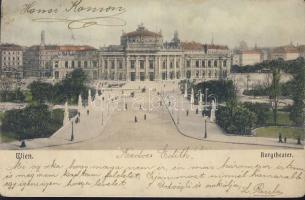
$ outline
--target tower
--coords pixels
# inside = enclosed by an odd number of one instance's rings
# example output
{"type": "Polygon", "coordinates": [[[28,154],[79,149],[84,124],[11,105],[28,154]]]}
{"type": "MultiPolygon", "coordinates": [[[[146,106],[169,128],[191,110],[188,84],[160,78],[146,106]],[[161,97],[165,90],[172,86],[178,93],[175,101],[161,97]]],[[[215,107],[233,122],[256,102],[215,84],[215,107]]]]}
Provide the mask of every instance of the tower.
{"type": "Polygon", "coordinates": [[[45,46],[45,32],[43,29],[41,32],[41,44],[39,45],[44,46],[45,46]]]}

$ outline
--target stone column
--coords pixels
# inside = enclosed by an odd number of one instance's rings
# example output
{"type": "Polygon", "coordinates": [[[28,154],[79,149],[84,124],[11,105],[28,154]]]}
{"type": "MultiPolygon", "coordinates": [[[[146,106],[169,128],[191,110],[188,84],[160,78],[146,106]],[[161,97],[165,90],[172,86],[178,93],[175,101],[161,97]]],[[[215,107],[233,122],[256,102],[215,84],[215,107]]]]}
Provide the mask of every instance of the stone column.
{"type": "Polygon", "coordinates": [[[157,80],[159,79],[159,75],[158,62],[157,56],[155,56],[154,59],[154,79],[157,80]]]}
{"type": "Polygon", "coordinates": [[[117,59],[115,56],[114,63],[114,70],[115,68],[114,80],[118,80],[118,64],[117,59]]]}
{"type": "Polygon", "coordinates": [[[145,56],[145,62],[144,66],[145,70],[145,80],[148,80],[148,75],[149,77],[148,73],[149,75],[149,61],[148,56],[145,56]]]}
{"type": "Polygon", "coordinates": [[[181,80],[183,78],[185,78],[185,67],[184,65],[183,67],[184,59],[182,56],[180,59],[180,76],[181,80]]]}
{"type": "Polygon", "coordinates": [[[110,65],[109,58],[107,58],[107,80],[111,79],[110,78],[110,70],[111,66],[110,65]]]}
{"type": "Polygon", "coordinates": [[[126,73],[126,81],[130,81],[130,63],[129,56],[126,56],[125,66],[126,70],[125,69],[126,73]]]}
{"type": "Polygon", "coordinates": [[[170,77],[169,76],[170,69],[169,66],[169,56],[167,56],[166,59],[166,65],[167,75],[166,80],[169,80],[170,77]]]}
{"type": "Polygon", "coordinates": [[[176,70],[177,66],[176,63],[177,59],[176,61],[176,54],[174,57],[174,79],[175,79],[178,77],[176,76],[177,72],[177,68],[176,70]]]}
{"type": "Polygon", "coordinates": [[[161,56],[158,56],[158,68],[159,80],[163,79],[162,78],[162,71],[161,60],[161,56]]]}
{"type": "Polygon", "coordinates": [[[139,62],[139,58],[137,55],[135,62],[135,67],[136,73],[135,71],[136,75],[136,81],[139,81],[140,79],[140,69],[139,62]]]}

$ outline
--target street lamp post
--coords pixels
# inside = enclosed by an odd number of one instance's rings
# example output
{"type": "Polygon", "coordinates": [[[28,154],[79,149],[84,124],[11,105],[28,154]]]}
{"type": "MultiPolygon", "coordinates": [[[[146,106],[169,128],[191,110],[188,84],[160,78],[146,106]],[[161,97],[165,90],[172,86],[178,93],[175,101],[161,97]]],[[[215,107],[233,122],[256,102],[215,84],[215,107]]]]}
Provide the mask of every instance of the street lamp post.
{"type": "Polygon", "coordinates": [[[206,88],[205,91],[205,102],[204,115],[206,114],[207,108],[207,104],[208,92],[208,88],[206,88]]]}
{"type": "Polygon", "coordinates": [[[204,137],[206,140],[207,136],[207,117],[203,118],[205,119],[205,128],[204,137]]]}
{"type": "Polygon", "coordinates": [[[102,126],[104,123],[104,116],[102,111],[102,126]]]}
{"type": "Polygon", "coordinates": [[[74,126],[73,121],[71,121],[72,125],[71,134],[71,141],[75,140],[74,139],[74,129],[73,124],[74,126]]]}

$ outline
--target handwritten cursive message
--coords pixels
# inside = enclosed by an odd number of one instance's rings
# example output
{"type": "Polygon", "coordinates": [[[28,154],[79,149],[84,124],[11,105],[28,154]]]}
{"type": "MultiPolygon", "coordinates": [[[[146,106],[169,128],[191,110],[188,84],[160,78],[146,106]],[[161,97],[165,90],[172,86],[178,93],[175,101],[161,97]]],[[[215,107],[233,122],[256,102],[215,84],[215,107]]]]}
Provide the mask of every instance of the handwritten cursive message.
{"type": "MultiPolygon", "coordinates": [[[[1,194],[8,195],[18,194],[45,195],[60,194],[85,196],[89,194],[102,195],[113,195],[117,196],[124,195],[166,195],[183,196],[187,195],[202,196],[227,196],[274,197],[292,195],[304,191],[305,175],[304,161],[297,160],[297,157],[277,160],[258,160],[259,156],[252,156],[253,162],[245,161],[236,157],[237,153],[233,153],[230,156],[218,153],[217,158],[206,156],[214,151],[189,151],[187,147],[183,150],[170,150],[165,148],[160,151],[137,150],[105,151],[90,152],[86,151],[78,151],[54,153],[49,151],[35,152],[31,153],[33,159],[5,159],[5,165],[1,164],[1,194]]],[[[13,153],[5,153],[6,157],[13,153]]],[[[4,153],[0,152],[3,159],[4,153]]]]}
{"type": "Polygon", "coordinates": [[[99,7],[91,6],[87,6],[83,0],[75,0],[72,1],[64,7],[53,7],[51,8],[43,5],[36,1],[29,2],[22,5],[21,14],[30,16],[33,22],[56,23],[62,23],[66,25],[68,29],[80,29],[89,27],[94,26],[109,26],[107,27],[116,26],[126,26],[126,21],[120,16],[127,11],[123,6],[111,6],[113,5],[99,7]],[[90,17],[78,17],[84,15],[90,17]]]}

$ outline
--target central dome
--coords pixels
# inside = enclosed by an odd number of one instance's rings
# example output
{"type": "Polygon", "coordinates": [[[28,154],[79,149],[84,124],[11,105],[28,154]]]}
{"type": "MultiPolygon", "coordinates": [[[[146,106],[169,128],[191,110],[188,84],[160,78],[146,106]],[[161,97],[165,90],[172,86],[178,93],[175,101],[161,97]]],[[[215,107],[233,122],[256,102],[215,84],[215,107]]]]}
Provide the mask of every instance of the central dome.
{"type": "Polygon", "coordinates": [[[144,37],[161,37],[163,36],[159,33],[153,32],[146,29],[142,23],[141,25],[139,25],[137,29],[136,30],[136,31],[131,32],[123,34],[122,36],[129,37],[135,37],[139,36],[144,37]]]}

